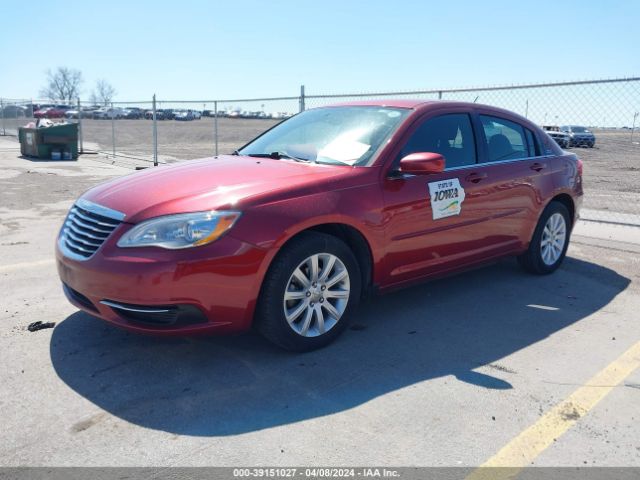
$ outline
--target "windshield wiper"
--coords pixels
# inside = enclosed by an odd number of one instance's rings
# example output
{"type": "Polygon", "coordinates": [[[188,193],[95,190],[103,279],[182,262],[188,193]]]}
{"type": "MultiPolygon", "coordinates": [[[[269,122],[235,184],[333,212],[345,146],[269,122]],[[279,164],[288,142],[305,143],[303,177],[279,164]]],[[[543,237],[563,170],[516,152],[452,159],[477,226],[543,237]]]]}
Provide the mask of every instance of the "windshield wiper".
{"type": "MultiPolygon", "coordinates": [[[[291,159],[298,162],[304,162],[308,163],[312,160],[294,156],[285,151],[276,151],[278,152],[273,152],[269,155],[273,158],[276,159],[286,158],[291,159]]],[[[316,163],[314,159],[313,163],[316,163]]]]}
{"type": "Polygon", "coordinates": [[[309,162],[312,160],[296,157],[284,151],[276,151],[271,153],[257,153],[245,154],[246,156],[258,158],[270,158],[278,160],[283,158],[290,159],[300,162],[309,162]]]}

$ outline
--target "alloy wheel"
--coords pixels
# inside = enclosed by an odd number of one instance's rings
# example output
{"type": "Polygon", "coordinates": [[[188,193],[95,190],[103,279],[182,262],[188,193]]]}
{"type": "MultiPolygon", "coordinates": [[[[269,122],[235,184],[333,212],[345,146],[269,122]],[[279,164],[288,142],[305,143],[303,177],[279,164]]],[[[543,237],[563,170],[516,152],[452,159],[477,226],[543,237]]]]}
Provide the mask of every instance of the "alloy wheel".
{"type": "Polygon", "coordinates": [[[298,334],[305,337],[316,337],[324,334],[333,328],[338,322],[344,313],[347,306],[350,294],[350,284],[348,271],[344,264],[337,256],[327,253],[319,253],[310,256],[300,263],[290,276],[285,289],[283,301],[284,315],[290,327],[298,334]]]}
{"type": "Polygon", "coordinates": [[[547,221],[544,228],[541,241],[541,254],[543,262],[547,265],[550,266],[556,263],[563,253],[566,241],[567,230],[564,216],[560,213],[554,213],[547,221]]]}

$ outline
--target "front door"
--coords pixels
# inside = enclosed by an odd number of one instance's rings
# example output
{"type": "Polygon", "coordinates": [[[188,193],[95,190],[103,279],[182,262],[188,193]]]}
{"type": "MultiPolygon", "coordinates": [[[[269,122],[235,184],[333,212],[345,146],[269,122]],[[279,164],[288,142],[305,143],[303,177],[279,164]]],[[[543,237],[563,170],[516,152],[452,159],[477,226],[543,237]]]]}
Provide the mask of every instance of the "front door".
{"type": "Polygon", "coordinates": [[[397,160],[409,154],[419,152],[433,152],[442,154],[445,158],[445,171],[437,174],[418,175],[390,174],[383,183],[385,231],[387,248],[383,265],[387,286],[461,267],[492,255],[492,251],[501,243],[500,233],[496,231],[492,215],[487,214],[500,206],[491,204],[495,198],[487,170],[488,166],[478,162],[476,143],[470,112],[441,114],[429,117],[419,124],[401,150],[397,160]]]}

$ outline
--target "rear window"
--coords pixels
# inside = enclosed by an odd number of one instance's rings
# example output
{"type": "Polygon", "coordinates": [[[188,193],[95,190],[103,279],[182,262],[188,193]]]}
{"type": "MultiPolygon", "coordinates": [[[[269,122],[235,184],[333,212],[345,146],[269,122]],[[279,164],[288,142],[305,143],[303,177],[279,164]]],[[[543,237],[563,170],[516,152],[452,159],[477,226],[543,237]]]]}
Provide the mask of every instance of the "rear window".
{"type": "Polygon", "coordinates": [[[493,162],[526,158],[535,156],[535,146],[533,134],[521,125],[512,121],[496,117],[485,115],[480,115],[480,119],[484,130],[488,155],[487,161],[493,162]]]}

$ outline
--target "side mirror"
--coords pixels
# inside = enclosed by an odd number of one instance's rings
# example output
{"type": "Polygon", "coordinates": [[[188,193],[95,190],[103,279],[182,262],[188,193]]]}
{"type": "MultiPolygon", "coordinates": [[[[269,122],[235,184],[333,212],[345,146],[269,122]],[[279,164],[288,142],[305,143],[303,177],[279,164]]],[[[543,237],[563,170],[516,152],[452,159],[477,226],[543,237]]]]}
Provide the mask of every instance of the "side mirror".
{"type": "Polygon", "coordinates": [[[443,171],[445,167],[445,159],[441,154],[430,152],[420,152],[416,153],[410,154],[400,159],[399,172],[417,175],[421,175],[439,173],[443,171]]]}

